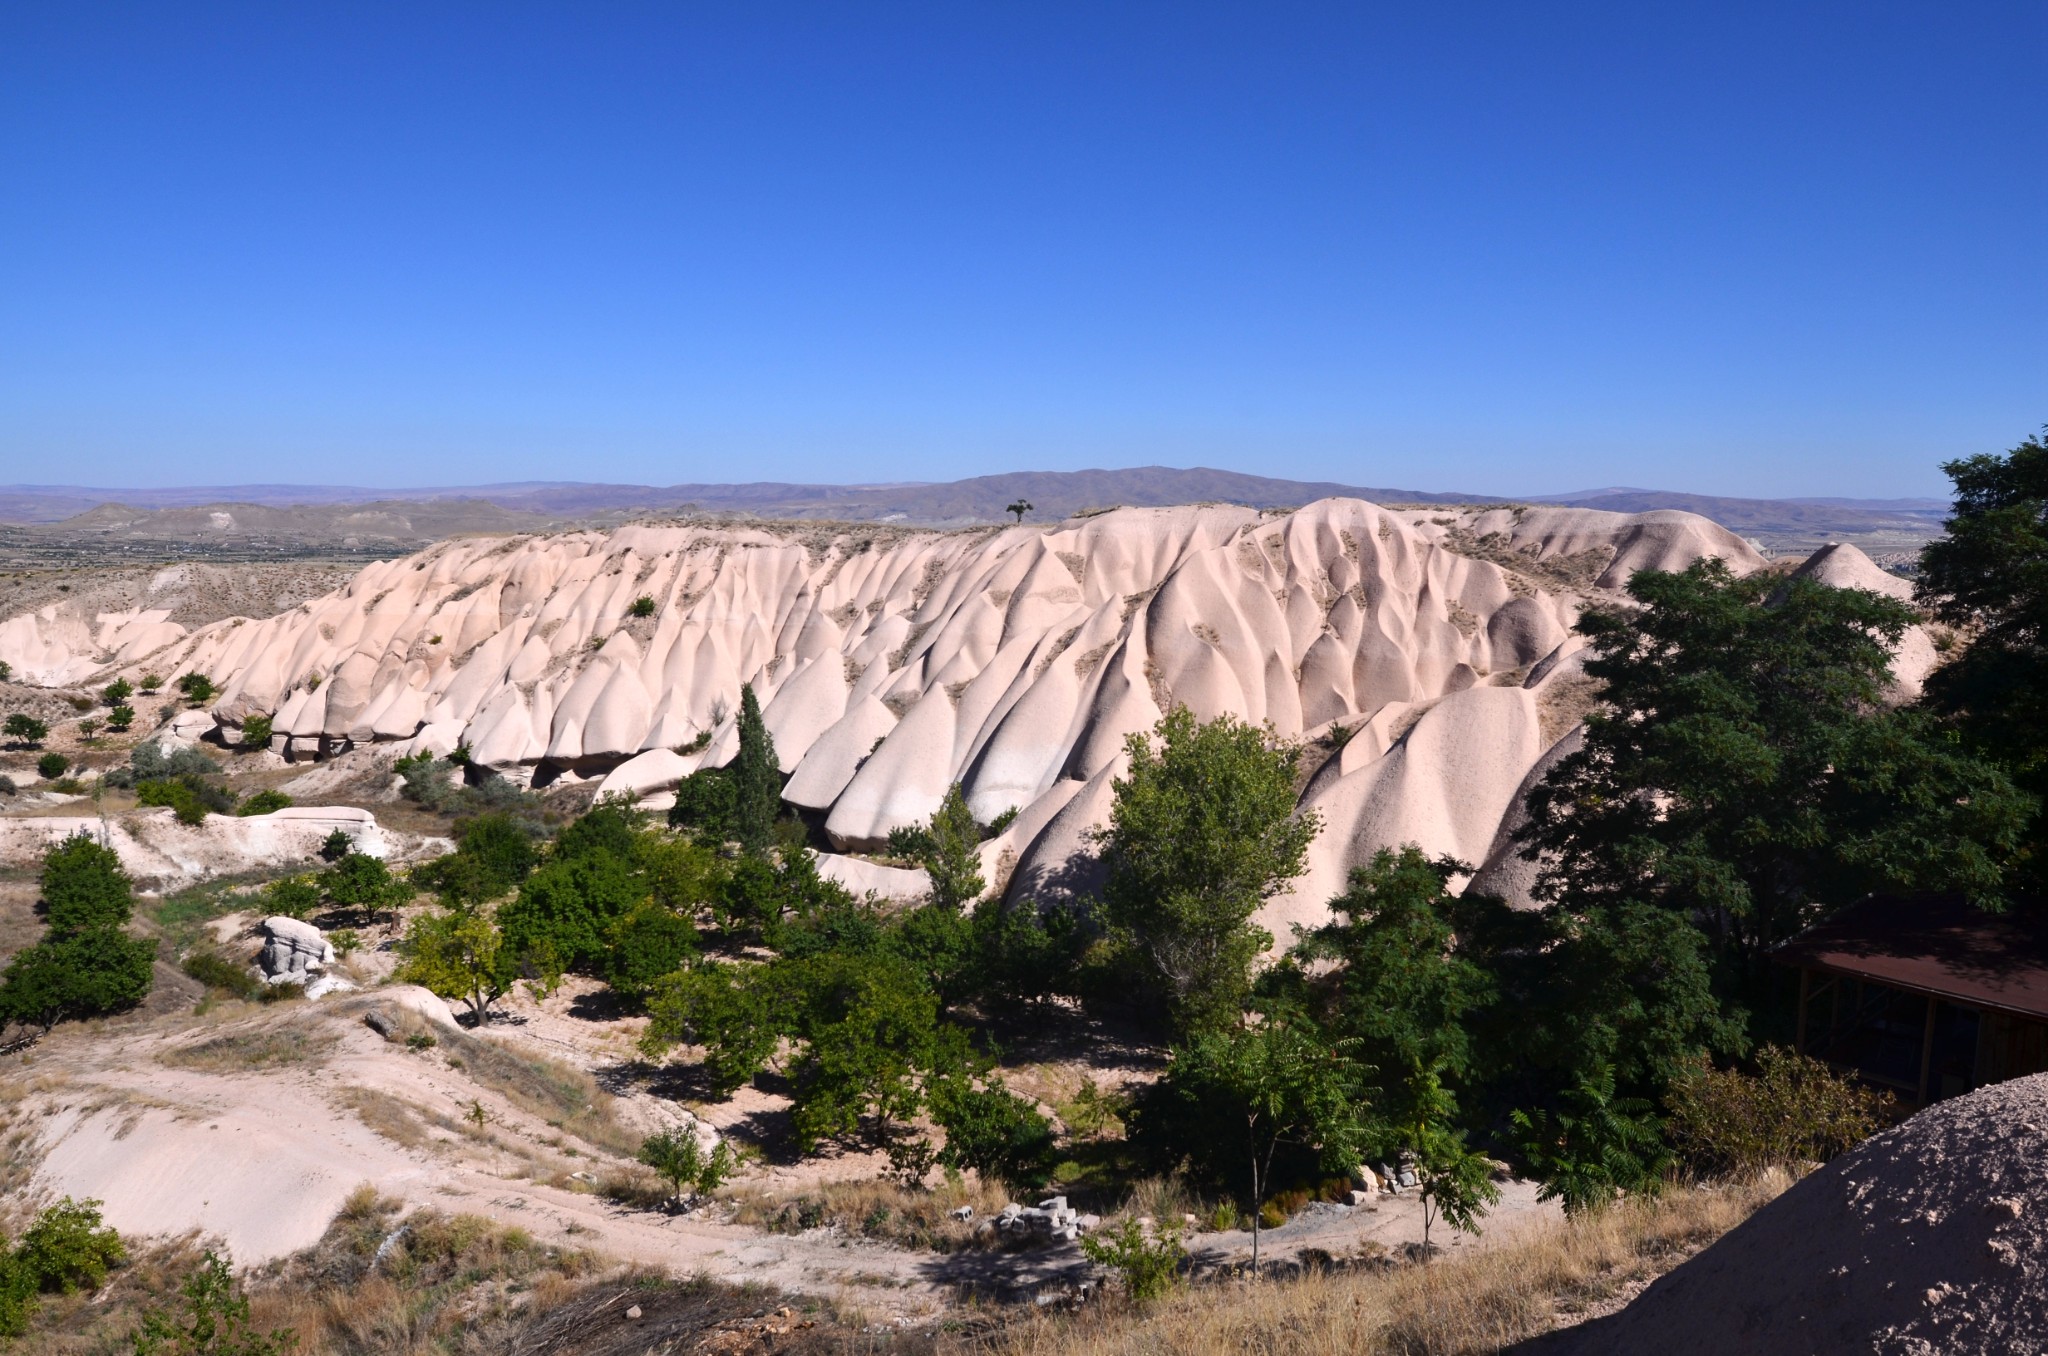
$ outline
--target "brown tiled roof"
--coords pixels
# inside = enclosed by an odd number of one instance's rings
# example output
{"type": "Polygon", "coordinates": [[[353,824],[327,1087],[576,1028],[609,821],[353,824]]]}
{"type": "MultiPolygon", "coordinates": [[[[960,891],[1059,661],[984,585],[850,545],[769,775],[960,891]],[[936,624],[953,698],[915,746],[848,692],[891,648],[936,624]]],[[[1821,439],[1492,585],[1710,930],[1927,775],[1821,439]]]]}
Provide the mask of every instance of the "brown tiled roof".
{"type": "Polygon", "coordinates": [[[2048,1020],[2048,909],[2029,903],[2014,904],[2006,913],[1989,913],[1956,896],[1871,896],[1780,945],[1772,954],[1782,964],[1825,970],[1955,1000],[1964,1004],[2048,1020]]]}

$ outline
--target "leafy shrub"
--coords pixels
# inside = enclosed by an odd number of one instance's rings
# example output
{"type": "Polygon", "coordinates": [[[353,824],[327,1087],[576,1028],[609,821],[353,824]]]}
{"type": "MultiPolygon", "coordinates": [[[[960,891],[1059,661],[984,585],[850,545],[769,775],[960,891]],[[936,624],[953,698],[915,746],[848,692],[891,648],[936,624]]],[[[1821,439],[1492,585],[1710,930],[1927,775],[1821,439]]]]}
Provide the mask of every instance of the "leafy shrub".
{"type": "Polygon", "coordinates": [[[148,1313],[131,1337],[134,1356],[280,1356],[292,1348],[297,1337],[290,1329],[280,1328],[263,1335],[250,1329],[250,1305],[239,1289],[227,1260],[209,1250],[198,1268],[182,1285],[183,1314],[175,1317],[156,1310],[148,1313]]]}
{"type": "Polygon", "coordinates": [[[54,780],[62,776],[69,767],[69,761],[63,754],[52,751],[44,754],[37,760],[36,767],[39,777],[45,780],[54,780]]]}
{"type": "Polygon", "coordinates": [[[22,1336],[40,1293],[70,1294],[82,1289],[96,1289],[103,1283],[109,1269],[125,1260],[126,1248],[114,1229],[103,1227],[98,1200],[75,1201],[68,1196],[39,1212],[12,1253],[0,1249],[0,1338],[22,1336]]]}
{"type": "Polygon", "coordinates": [[[128,767],[111,769],[102,778],[108,786],[131,787],[142,781],[194,777],[203,778],[217,773],[221,770],[208,756],[195,747],[185,746],[166,751],[160,742],[149,741],[131,750],[128,767]]]}
{"type": "Polygon", "coordinates": [[[639,595],[630,606],[628,610],[630,615],[636,618],[645,618],[653,616],[656,610],[656,601],[651,595],[639,595]]]}
{"type": "Polygon", "coordinates": [[[338,958],[345,960],[350,955],[361,947],[360,937],[353,929],[341,928],[327,934],[328,941],[334,948],[338,958]]]}
{"type": "Polygon", "coordinates": [[[118,928],[127,922],[132,912],[132,885],[115,852],[81,830],[45,851],[39,883],[39,893],[51,932],[63,935],[100,928],[118,928]]]}
{"type": "Polygon", "coordinates": [[[152,694],[160,690],[164,682],[160,675],[153,673],[145,673],[139,681],[139,689],[146,694],[152,694]]]}
{"type": "Polygon", "coordinates": [[[141,781],[136,788],[138,802],[143,806],[171,808],[177,820],[182,823],[195,825],[203,822],[210,807],[191,779],[166,779],[141,781]]]}
{"type": "Polygon", "coordinates": [[[457,851],[417,866],[412,873],[413,880],[454,905],[472,905],[497,898],[518,887],[535,866],[539,855],[533,838],[525,826],[504,813],[491,812],[456,823],[457,851]]]}
{"type": "Polygon", "coordinates": [[[237,962],[214,948],[196,948],[181,961],[181,968],[186,975],[211,989],[221,990],[243,999],[253,999],[264,986],[249,966],[237,962]]]}
{"type": "Polygon", "coordinates": [[[340,908],[359,910],[373,918],[379,913],[394,911],[413,898],[413,888],[405,881],[394,877],[383,860],[367,854],[350,851],[334,862],[318,879],[323,896],[340,908]]]}
{"type": "Polygon", "coordinates": [[[337,862],[354,852],[354,839],[345,829],[337,828],[330,832],[323,841],[317,855],[323,860],[330,862],[337,862]]]}
{"type": "Polygon", "coordinates": [[[108,685],[101,694],[105,705],[112,707],[124,704],[134,692],[134,687],[123,677],[108,685]]]}
{"type": "Polygon", "coordinates": [[[97,718],[87,717],[78,721],[78,728],[82,739],[88,743],[92,743],[101,723],[97,718]]]}
{"type": "Polygon", "coordinates": [[[1177,1286],[1180,1268],[1187,1256],[1177,1227],[1159,1225],[1150,1235],[1135,1217],[1127,1217],[1116,1226],[1080,1240],[1085,1256],[1097,1265],[1115,1271],[1129,1296],[1140,1301],[1158,1298],[1177,1286]]]}
{"type": "Polygon", "coordinates": [[[451,779],[453,767],[430,752],[423,750],[417,753],[401,757],[394,763],[394,771],[402,779],[401,796],[428,809],[441,810],[449,804],[456,791],[451,779]]]}
{"type": "Polygon", "coordinates": [[[999,1080],[991,1080],[987,1088],[941,1087],[932,1098],[933,1119],[946,1130],[946,1144],[938,1159],[952,1168],[973,1169],[983,1177],[1002,1181],[1012,1186],[1037,1190],[1050,1179],[1054,1158],[1055,1138],[1051,1123],[1032,1104],[1010,1092],[999,1080]]]}
{"type": "Polygon", "coordinates": [[[551,860],[527,877],[516,898],[501,907],[498,920],[515,954],[551,950],[565,969],[597,974],[609,956],[611,927],[647,893],[628,860],[605,852],[551,860]]]}
{"type": "Polygon", "coordinates": [[[132,706],[123,704],[113,707],[108,714],[108,724],[110,729],[116,732],[124,732],[132,727],[136,714],[132,706]]]}
{"type": "Polygon", "coordinates": [[[12,672],[11,665],[5,661],[0,661],[0,682],[12,681],[12,672]]]}
{"type": "Polygon", "coordinates": [[[308,916],[318,907],[321,897],[321,887],[311,875],[293,875],[268,882],[264,890],[264,905],[271,914],[302,920],[308,916]]]}
{"type": "Polygon", "coordinates": [[[1893,1115],[1891,1099],[1836,1074],[1821,1061],[1770,1045],[1758,1051],[1756,1073],[1715,1069],[1703,1062],[1673,1084],[1668,1096],[1668,1135],[1683,1160],[1696,1171],[1713,1174],[1748,1174],[1769,1166],[1826,1161],[1872,1134],[1893,1115]]]}
{"type": "Polygon", "coordinates": [[[155,946],[106,927],[58,937],[49,936],[16,954],[0,977],[0,1023],[12,1021],[48,1030],[60,1021],[81,1019],[130,1007],[146,996],[151,985],[155,946]]]}
{"type": "Polygon", "coordinates": [[[710,745],[713,735],[712,729],[707,728],[699,731],[682,745],[675,746],[673,751],[680,755],[688,755],[701,752],[710,745]]]}
{"type": "Polygon", "coordinates": [[[10,777],[0,773],[0,795],[13,795],[18,793],[18,787],[10,777]]]}
{"type": "Polygon", "coordinates": [[[176,684],[177,689],[194,705],[200,705],[212,698],[217,690],[211,679],[205,675],[197,673],[189,673],[179,678],[176,684]]]}
{"type": "Polygon", "coordinates": [[[252,794],[236,808],[235,815],[242,817],[247,817],[267,815],[291,806],[293,802],[290,796],[278,790],[263,790],[252,794]]]}
{"type": "Polygon", "coordinates": [[[272,741],[274,718],[271,714],[249,715],[242,722],[239,744],[244,749],[266,749],[272,741]]]}
{"type": "Polygon", "coordinates": [[[740,1165],[740,1157],[723,1138],[707,1154],[692,1129],[672,1127],[646,1138],[639,1149],[638,1159],[669,1183],[674,1199],[681,1205],[685,1186],[698,1196],[708,1195],[729,1180],[740,1165]]]}

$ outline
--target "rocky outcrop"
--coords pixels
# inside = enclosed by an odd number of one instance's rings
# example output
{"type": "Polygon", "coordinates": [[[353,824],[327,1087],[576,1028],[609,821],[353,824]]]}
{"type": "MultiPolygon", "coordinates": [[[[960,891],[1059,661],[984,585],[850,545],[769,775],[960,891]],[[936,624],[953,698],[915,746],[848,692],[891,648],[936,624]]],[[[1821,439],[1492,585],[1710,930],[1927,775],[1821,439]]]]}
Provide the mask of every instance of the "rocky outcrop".
{"type": "Polygon", "coordinates": [[[336,952],[319,928],[309,923],[283,916],[273,916],[263,920],[258,927],[265,939],[258,963],[267,982],[305,984],[336,960],[336,952]]]}
{"type": "Polygon", "coordinates": [[[894,828],[926,819],[955,780],[983,822],[1018,812],[990,867],[1014,897],[1046,898],[1087,884],[1086,831],[1103,819],[1127,735],[1150,728],[1172,704],[1269,723],[1278,739],[1312,739],[1340,724],[1360,731],[1316,777],[1306,800],[1326,818],[1309,877],[1267,922],[1306,921],[1373,847],[1409,840],[1477,862],[1486,856],[1522,777],[1554,736],[1546,688],[1581,602],[1646,566],[1675,567],[1712,553],[1747,571],[1763,563],[1745,542],[1701,517],[1671,512],[1625,515],[1561,508],[1402,511],[1336,498],[1283,515],[1222,506],[1116,511],[1061,524],[949,533],[786,527],[633,526],[606,533],[454,541],[367,568],[343,589],[266,620],[202,626],[149,659],[165,677],[201,670],[222,685],[221,720],[272,711],[281,746],[298,757],[380,741],[394,749],[467,745],[475,761],[521,778],[603,777],[601,790],[659,797],[690,771],[730,759],[740,684],[753,683],[787,773],[786,799],[821,816],[828,835],[847,851],[873,850],[894,828]]]}

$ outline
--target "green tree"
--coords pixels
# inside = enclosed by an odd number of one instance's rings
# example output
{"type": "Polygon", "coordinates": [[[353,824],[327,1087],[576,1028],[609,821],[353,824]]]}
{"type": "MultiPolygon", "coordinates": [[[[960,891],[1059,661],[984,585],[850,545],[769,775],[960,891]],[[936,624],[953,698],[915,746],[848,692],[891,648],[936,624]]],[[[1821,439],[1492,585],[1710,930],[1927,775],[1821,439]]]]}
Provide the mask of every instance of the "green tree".
{"type": "Polygon", "coordinates": [[[1005,510],[1015,515],[1016,520],[1020,525],[1023,516],[1034,509],[1034,505],[1026,499],[1019,498],[1007,506],[1005,510]]]}
{"type": "Polygon", "coordinates": [[[1029,1102],[1008,1090],[1001,1080],[991,1077],[979,1089],[965,1078],[943,1081],[933,1087],[930,1099],[932,1120],[946,1131],[946,1141],[938,1160],[951,1168],[975,1170],[984,1181],[1002,1182],[1014,1188],[1036,1190],[1046,1185],[1054,1167],[1056,1139],[1051,1122],[1029,1102]]]}
{"type": "Polygon", "coordinates": [[[32,746],[38,746],[49,736],[47,723],[23,713],[9,714],[0,730],[10,739],[32,746]]]}
{"type": "Polygon", "coordinates": [[[41,887],[48,927],[42,939],[16,953],[0,978],[0,1026],[13,1022],[48,1030],[61,1020],[80,1019],[131,1007],[148,994],[153,978],[154,944],[128,937],[122,930],[132,911],[130,884],[114,853],[81,832],[46,850],[41,887]]]}
{"type": "Polygon", "coordinates": [[[1736,578],[1718,559],[1677,572],[1639,571],[1627,586],[1635,605],[1588,608],[1577,627],[1591,642],[1586,674],[1604,684],[1604,705],[1588,716],[1584,747],[1558,761],[1528,799],[1531,820],[1519,836],[1527,854],[1543,863],[1536,892],[1555,911],[1553,969],[1572,970],[1625,1005],[1616,1011],[1589,1007],[1590,993],[1561,1016],[1595,1032],[1620,1032],[1647,1014],[1681,1045],[1676,1051],[1589,1050],[1562,1087],[1603,1061],[1613,1063],[1625,1095],[1653,1097],[1700,1047],[1740,1048],[1749,1011],[1771,994],[1767,950],[1803,927],[1873,890],[1961,890],[1989,904],[2001,899],[2004,860],[2018,843],[2033,803],[2002,772],[1973,756],[1923,713],[1886,709],[1890,646],[1912,618],[1903,604],[1876,594],[1763,575],[1736,578]],[[1602,976],[1588,961],[1600,954],[1654,960],[1680,989],[1648,995],[1628,976],[1602,976]],[[1697,992],[1702,973],[1711,981],[1706,1002],[1697,992]],[[1687,1015],[1674,1023],[1674,991],[1687,1015]]]}
{"type": "Polygon", "coordinates": [[[268,749],[273,737],[274,716],[270,714],[252,714],[244,718],[240,732],[239,747],[248,750],[268,749]]]}
{"type": "Polygon", "coordinates": [[[48,936],[15,954],[0,977],[0,1025],[13,1022],[47,1031],[63,1020],[80,1020],[132,1007],[146,997],[152,984],[155,946],[111,928],[60,936],[48,936]]]}
{"type": "Polygon", "coordinates": [[[110,707],[125,704],[134,691],[133,686],[124,678],[120,678],[105,688],[101,694],[104,704],[110,707]]]}
{"type": "Polygon", "coordinates": [[[608,985],[628,1003],[641,1004],[656,981],[681,969],[699,955],[700,945],[696,928],[690,920],[651,899],[634,906],[611,926],[609,950],[603,965],[603,977],[608,985]]]}
{"type": "Polygon", "coordinates": [[[1613,1067],[1600,1064],[1565,1095],[1558,1111],[1515,1111],[1512,1120],[1521,1150],[1535,1176],[1544,1183],[1538,1199],[1560,1199],[1568,1215],[1600,1209],[1623,1193],[1653,1189],[1670,1158],[1652,1106],[1647,1101],[1616,1096],[1613,1067]]]}
{"type": "Polygon", "coordinates": [[[1175,707],[1157,726],[1157,745],[1143,734],[1130,736],[1130,773],[1116,781],[1109,825],[1095,836],[1108,872],[1101,896],[1106,919],[1133,948],[1148,981],[1158,989],[1178,1038],[1225,1028],[1234,1020],[1249,992],[1251,967],[1272,938],[1250,921],[1257,908],[1304,871],[1305,850],[1320,826],[1315,813],[1295,814],[1295,750],[1271,747],[1268,733],[1228,715],[1202,724],[1185,707],[1175,707]]]}
{"type": "Polygon", "coordinates": [[[53,751],[43,754],[37,761],[36,765],[38,776],[45,780],[54,780],[63,776],[71,764],[65,755],[53,751]]]}
{"type": "Polygon", "coordinates": [[[407,881],[393,875],[384,861],[372,855],[351,850],[332,863],[318,878],[322,894],[335,907],[359,912],[372,919],[383,913],[394,913],[413,898],[413,889],[407,881]]]}
{"type": "Polygon", "coordinates": [[[671,1127],[644,1139],[638,1154],[639,1161],[652,1169],[670,1185],[676,1207],[683,1207],[685,1187],[696,1197],[709,1195],[730,1178],[739,1166],[739,1158],[727,1141],[720,1139],[708,1153],[704,1150],[694,1131],[688,1128],[671,1127]]]}
{"type": "Polygon", "coordinates": [[[273,814],[278,810],[290,807],[293,803],[289,795],[274,789],[255,792],[235,808],[235,814],[239,817],[255,817],[273,814]]]}
{"type": "Polygon", "coordinates": [[[109,728],[116,732],[124,732],[131,728],[136,714],[133,707],[126,704],[114,706],[107,716],[109,728]]]}
{"type": "Polygon", "coordinates": [[[582,855],[552,858],[534,871],[520,887],[517,896],[499,909],[498,922],[515,954],[537,954],[551,950],[565,970],[600,975],[610,950],[612,925],[648,896],[648,888],[629,860],[603,851],[582,855]]]}
{"type": "Polygon", "coordinates": [[[522,823],[503,813],[489,812],[456,822],[456,851],[415,867],[411,876],[416,883],[439,894],[452,907],[469,907],[507,895],[522,883],[540,858],[532,835],[522,823]]]}
{"type": "Polygon", "coordinates": [[[937,997],[902,963],[889,956],[827,953],[782,965],[780,978],[799,1016],[795,1033],[801,1040],[790,1067],[793,1090],[792,1124],[799,1147],[809,1154],[820,1140],[855,1134],[867,1122],[867,1140],[876,1147],[889,1147],[895,1126],[918,1115],[934,1082],[970,1070],[975,1063],[962,1029],[939,1020],[937,997]]]}
{"type": "Polygon", "coordinates": [[[722,844],[737,837],[737,786],[730,768],[709,768],[699,770],[682,778],[678,785],[674,801],[668,813],[668,822],[672,827],[693,829],[710,841],[722,844]]]}
{"type": "Polygon", "coordinates": [[[1427,1256],[1433,1220],[1440,1217],[1454,1227],[1472,1234],[1480,1233],[1478,1221],[1503,1193],[1494,1181],[1492,1161],[1467,1145],[1465,1132],[1457,1127],[1458,1114],[1454,1096],[1442,1086],[1436,1070],[1424,1067],[1413,1071],[1404,1101],[1407,1110],[1397,1130],[1413,1155],[1423,1207],[1424,1249],[1427,1256]]]}
{"type": "MultiPolygon", "coordinates": [[[[2016,779],[2039,798],[2048,798],[2048,443],[2046,430],[2002,455],[1981,454],[1943,464],[1956,492],[1944,534],[1923,547],[1917,586],[1920,601],[1932,607],[1937,618],[1968,633],[1968,644],[1954,644],[1925,687],[1929,708],[1958,718],[1976,746],[2014,771],[2016,779]]],[[[2037,891],[2048,882],[2048,847],[2038,813],[2029,829],[2025,868],[2027,882],[2037,891]]]]}
{"type": "Polygon", "coordinates": [[[788,1015],[768,981],[767,967],[707,962],[660,979],[651,986],[646,1005],[650,1018],[639,1048],[651,1058],[663,1058],[677,1044],[699,1045],[705,1049],[704,1068],[715,1095],[726,1098],[766,1068],[788,1027],[788,1015]]]}
{"type": "Polygon", "coordinates": [[[1248,1188],[1253,1226],[1253,1270],[1257,1270],[1260,1245],[1260,1206],[1271,1190],[1276,1155],[1291,1147],[1302,1161],[1333,1172],[1351,1169],[1369,1143],[1384,1132],[1363,1097],[1363,1083],[1372,1070],[1355,1059],[1356,1040],[1334,1038],[1298,1014],[1275,1010],[1218,1032],[1204,1032],[1174,1051],[1162,1080],[1140,1097],[1131,1115],[1131,1137],[1162,1167],[1185,1161],[1202,1176],[1248,1188]]]}
{"type": "Polygon", "coordinates": [[[109,1269],[126,1259],[126,1247],[114,1229],[103,1227],[98,1200],[75,1201],[68,1196],[39,1212],[26,1230],[19,1246],[9,1250],[4,1235],[0,1235],[0,1339],[24,1336],[41,1293],[69,1294],[102,1285],[109,1269]]]}
{"type": "Polygon", "coordinates": [[[739,747],[730,769],[733,786],[733,834],[745,852],[756,855],[765,854],[773,841],[775,821],[780,811],[782,778],[773,740],[763,721],[759,703],[750,683],[742,686],[737,730],[739,747]]]}
{"type": "Polygon", "coordinates": [[[95,742],[95,737],[102,724],[97,717],[84,717],[77,722],[81,738],[85,742],[90,744],[95,742]]]}
{"type": "Polygon", "coordinates": [[[207,676],[196,672],[183,675],[177,680],[176,687],[194,706],[202,705],[213,697],[217,690],[211,679],[207,676]]]}
{"type": "Polygon", "coordinates": [[[62,935],[123,926],[130,919],[133,906],[132,883],[115,852],[82,830],[70,835],[45,851],[38,885],[46,920],[53,934],[62,935]]]}
{"type": "MultiPolygon", "coordinates": [[[[1330,902],[1333,921],[1305,936],[1293,954],[1312,968],[1329,961],[1313,1000],[1327,1027],[1381,1054],[1388,1068],[1430,1067],[1455,1080],[1470,1073],[1472,1057],[1467,1016],[1492,998],[1492,981],[1485,971],[1458,948],[1449,880],[1470,869],[1448,857],[1429,859],[1412,843],[1397,851],[1381,849],[1368,865],[1351,871],[1346,892],[1330,902]]],[[[1373,1084],[1374,1101],[1388,1116],[1401,1116],[1403,1079],[1373,1084]]]]}
{"type": "Polygon", "coordinates": [[[980,828],[968,808],[960,782],[950,785],[942,803],[927,824],[890,832],[889,849],[895,855],[914,858],[923,866],[933,883],[928,902],[957,911],[980,897],[986,887],[979,862],[980,828]]]}
{"type": "Polygon", "coordinates": [[[271,914],[302,920],[311,915],[319,905],[322,895],[317,879],[306,873],[272,880],[264,887],[264,904],[271,914]]]}
{"type": "Polygon", "coordinates": [[[181,1286],[182,1313],[175,1315],[152,1310],[131,1336],[135,1356],[281,1356],[295,1345],[296,1334],[283,1327],[264,1334],[252,1330],[249,1303],[236,1282],[227,1260],[209,1249],[200,1264],[181,1286]]]}
{"type": "Polygon", "coordinates": [[[353,837],[344,829],[335,828],[327,835],[317,853],[320,858],[330,863],[337,862],[354,851],[355,845],[353,837]]]}
{"type": "Polygon", "coordinates": [[[463,1000],[468,1006],[472,1025],[480,1026],[489,1020],[490,1007],[509,991],[517,975],[494,920],[475,910],[441,913],[425,912],[412,921],[404,945],[406,960],[397,973],[400,981],[422,985],[442,998],[463,1000]]]}

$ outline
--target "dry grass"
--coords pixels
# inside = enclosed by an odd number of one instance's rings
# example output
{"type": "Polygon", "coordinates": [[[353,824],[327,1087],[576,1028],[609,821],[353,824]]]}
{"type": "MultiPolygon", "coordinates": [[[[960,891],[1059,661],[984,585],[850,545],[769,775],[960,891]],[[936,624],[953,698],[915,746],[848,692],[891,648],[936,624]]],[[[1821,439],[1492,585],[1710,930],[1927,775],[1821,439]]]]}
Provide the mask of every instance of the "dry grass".
{"type": "Polygon", "coordinates": [[[962,1179],[947,1181],[930,1190],[905,1188],[885,1179],[835,1181],[817,1184],[798,1192],[774,1192],[741,1184],[722,1194],[734,1211],[734,1221],[782,1233],[796,1233],[815,1228],[834,1227],[847,1236],[880,1240],[912,1248],[949,1253],[982,1246],[991,1241],[976,1229],[1011,1199],[1003,1188],[962,1179]],[[966,1222],[949,1217],[960,1206],[973,1206],[974,1217],[966,1222]]]}
{"type": "Polygon", "coordinates": [[[300,1023],[275,1023],[227,1031],[204,1040],[163,1051],[157,1058],[166,1065],[216,1073],[236,1073],[285,1065],[320,1065],[337,1043],[333,1033],[315,1031],[300,1023]]]}
{"type": "Polygon", "coordinates": [[[613,1099],[584,1071],[562,1061],[469,1034],[441,1029],[436,1034],[449,1061],[475,1082],[499,1094],[513,1105],[605,1153],[630,1159],[638,1153],[642,1137],[621,1124],[615,1114],[613,1099]]]}
{"type": "Polygon", "coordinates": [[[1743,1220],[1790,1185],[1788,1176],[1775,1170],[1745,1184],[1707,1189],[1676,1189],[1657,1199],[1622,1204],[1598,1216],[1528,1229],[1490,1247],[1430,1264],[1306,1273],[1291,1280],[1235,1281],[1184,1289],[1147,1307],[1111,1304],[1064,1316],[1035,1314],[1007,1327],[983,1344],[1003,1356],[1134,1356],[1170,1350],[1183,1356],[1395,1356],[1472,1356],[1492,1352],[1612,1308],[1743,1220]]]}

